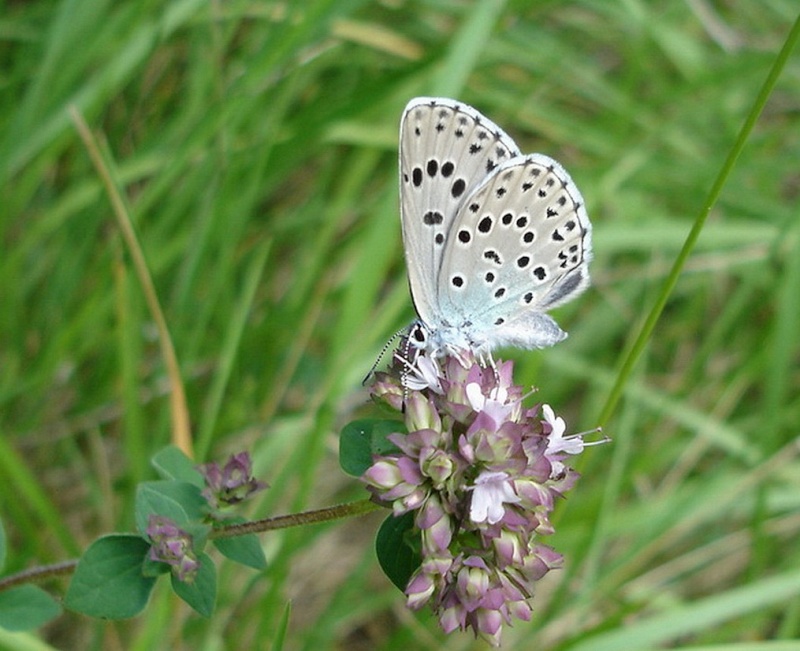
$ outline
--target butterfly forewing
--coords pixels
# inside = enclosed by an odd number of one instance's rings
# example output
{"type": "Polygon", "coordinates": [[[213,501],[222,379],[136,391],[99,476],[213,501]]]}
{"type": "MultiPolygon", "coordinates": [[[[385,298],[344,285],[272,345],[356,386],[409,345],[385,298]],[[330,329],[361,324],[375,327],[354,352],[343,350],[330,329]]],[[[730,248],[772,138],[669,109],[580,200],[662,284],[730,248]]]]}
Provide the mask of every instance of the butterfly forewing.
{"type": "Polygon", "coordinates": [[[431,98],[417,98],[407,105],[401,122],[400,143],[400,173],[402,229],[412,298],[420,318],[429,325],[433,324],[440,312],[437,280],[453,224],[464,202],[493,170],[520,153],[515,144],[501,129],[470,107],[451,100],[431,98]]]}

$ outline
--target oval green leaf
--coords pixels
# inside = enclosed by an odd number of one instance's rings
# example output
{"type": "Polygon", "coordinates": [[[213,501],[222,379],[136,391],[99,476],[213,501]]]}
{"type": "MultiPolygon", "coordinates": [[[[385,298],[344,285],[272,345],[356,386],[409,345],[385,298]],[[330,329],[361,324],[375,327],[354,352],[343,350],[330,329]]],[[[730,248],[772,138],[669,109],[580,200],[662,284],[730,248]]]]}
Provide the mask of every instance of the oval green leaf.
{"type": "Polygon", "coordinates": [[[198,554],[199,568],[193,582],[189,583],[180,581],[175,574],[171,574],[171,584],[175,593],[197,612],[205,617],[210,617],[213,613],[217,592],[216,569],[212,560],[206,553],[198,554]]]}
{"type": "Polygon", "coordinates": [[[138,615],[146,605],[156,579],[142,574],[143,563],[150,546],[142,537],[126,534],[113,534],[100,538],[91,544],[80,560],[65,596],[65,604],[68,609],[90,616],[107,619],[123,619],[138,615]]]}
{"type": "Polygon", "coordinates": [[[373,464],[373,455],[383,455],[393,452],[399,452],[398,448],[386,439],[389,434],[400,432],[405,432],[406,428],[402,422],[392,420],[364,419],[351,422],[343,428],[340,436],[339,455],[340,465],[345,473],[358,478],[373,464]]]}
{"type": "Polygon", "coordinates": [[[61,608],[55,600],[42,589],[32,585],[24,585],[0,592],[0,626],[10,631],[25,631],[37,628],[58,616],[61,612],[61,608]]]}
{"type": "Polygon", "coordinates": [[[418,551],[419,532],[414,530],[413,513],[407,513],[399,517],[391,515],[384,520],[378,532],[376,539],[376,552],[381,567],[386,575],[399,590],[404,591],[413,573],[420,567],[422,559],[418,551]]]}
{"type": "Polygon", "coordinates": [[[208,504],[202,496],[199,487],[188,482],[169,480],[142,482],[137,488],[135,502],[135,519],[138,532],[145,536],[149,521],[149,515],[160,515],[169,518],[178,526],[182,528],[191,523],[201,521],[205,514],[203,509],[208,504]]]}
{"type": "Polygon", "coordinates": [[[262,570],[267,568],[267,562],[260,541],[257,535],[253,534],[244,535],[231,538],[221,538],[213,540],[214,546],[225,556],[231,560],[257,570],[262,570]]]}
{"type": "Polygon", "coordinates": [[[151,463],[163,480],[177,480],[191,483],[202,489],[205,484],[202,474],[196,468],[197,464],[175,446],[167,446],[153,456],[151,463]]]}

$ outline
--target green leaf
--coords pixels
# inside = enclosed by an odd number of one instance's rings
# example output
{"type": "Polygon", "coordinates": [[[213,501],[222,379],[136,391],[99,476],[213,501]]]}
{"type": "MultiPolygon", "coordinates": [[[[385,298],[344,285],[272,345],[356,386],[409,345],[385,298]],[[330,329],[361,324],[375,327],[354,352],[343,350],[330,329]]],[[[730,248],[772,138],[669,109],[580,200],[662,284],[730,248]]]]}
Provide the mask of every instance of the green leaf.
{"type": "Polygon", "coordinates": [[[191,523],[181,528],[192,537],[192,544],[194,551],[199,552],[203,550],[207,542],[208,537],[212,530],[212,528],[209,524],[201,523],[191,523]]]}
{"type": "Polygon", "coordinates": [[[351,422],[343,428],[340,436],[339,455],[340,467],[348,474],[355,477],[361,476],[373,463],[373,455],[381,455],[398,451],[397,447],[385,438],[390,434],[407,431],[404,424],[396,420],[364,419],[351,422]]]}
{"type": "Polygon", "coordinates": [[[175,446],[167,446],[154,455],[151,461],[153,466],[161,477],[166,480],[177,480],[190,483],[202,489],[205,485],[202,474],[196,468],[197,464],[191,459],[175,446]]]}
{"type": "Polygon", "coordinates": [[[271,648],[271,651],[282,651],[284,645],[291,612],[291,601],[288,601],[284,609],[281,619],[278,624],[271,648]]]}
{"type": "Polygon", "coordinates": [[[157,577],[163,574],[170,572],[172,566],[166,562],[151,560],[148,553],[143,562],[142,571],[143,575],[147,577],[157,577]]]}
{"type": "Polygon", "coordinates": [[[200,493],[199,487],[189,482],[168,480],[144,482],[137,487],[135,507],[135,516],[137,529],[142,535],[146,534],[150,515],[160,515],[170,518],[177,526],[184,528],[188,524],[202,520],[205,515],[204,507],[207,503],[200,493]]]}
{"type": "Polygon", "coordinates": [[[221,538],[213,540],[214,546],[225,556],[231,560],[257,570],[264,570],[267,566],[267,562],[259,539],[256,534],[247,534],[245,535],[228,538],[221,538]]]}
{"type": "Polygon", "coordinates": [[[407,513],[399,517],[391,515],[385,519],[380,528],[376,537],[376,552],[381,567],[386,575],[399,590],[404,591],[412,574],[421,564],[421,555],[413,547],[418,547],[419,533],[414,531],[414,513],[407,513]]]}
{"type": "Polygon", "coordinates": [[[152,577],[145,577],[142,572],[143,561],[150,547],[147,541],[137,535],[123,534],[113,534],[99,538],[93,542],[81,558],[65,596],[65,606],[72,610],[89,616],[110,619],[130,618],[140,613],[146,605],[156,579],[152,577]]]}
{"type": "Polygon", "coordinates": [[[24,585],[0,592],[0,626],[10,631],[24,631],[38,628],[59,615],[62,609],[50,595],[36,586],[30,585],[24,585]]]}
{"type": "Polygon", "coordinates": [[[197,575],[192,583],[181,582],[174,573],[171,577],[172,587],[176,594],[203,617],[210,617],[213,612],[215,604],[217,587],[216,576],[216,569],[212,560],[206,553],[200,553],[197,558],[200,564],[197,575]]]}

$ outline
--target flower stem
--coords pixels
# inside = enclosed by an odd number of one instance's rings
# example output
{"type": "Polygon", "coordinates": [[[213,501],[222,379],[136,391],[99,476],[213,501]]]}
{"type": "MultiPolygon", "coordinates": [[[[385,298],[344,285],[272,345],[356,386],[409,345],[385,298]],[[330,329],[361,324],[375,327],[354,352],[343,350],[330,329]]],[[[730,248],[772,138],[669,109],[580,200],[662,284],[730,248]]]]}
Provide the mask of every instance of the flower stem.
{"type": "Polygon", "coordinates": [[[0,592],[22,584],[36,582],[59,576],[65,576],[71,574],[74,570],[78,563],[78,559],[73,559],[49,565],[33,567],[5,577],[0,578],[0,592]]]}
{"type": "Polygon", "coordinates": [[[210,534],[210,538],[222,538],[233,537],[253,533],[258,533],[267,531],[323,522],[366,514],[382,507],[368,500],[363,500],[320,509],[237,524],[228,525],[215,530],[210,534]]]}
{"type": "MultiPolygon", "coordinates": [[[[315,510],[225,526],[212,532],[209,538],[227,538],[308,524],[312,524],[361,515],[382,508],[368,499],[315,510]]],[[[0,592],[22,584],[36,582],[59,576],[65,576],[73,573],[78,563],[78,558],[54,564],[34,567],[0,578],[0,592]]]]}

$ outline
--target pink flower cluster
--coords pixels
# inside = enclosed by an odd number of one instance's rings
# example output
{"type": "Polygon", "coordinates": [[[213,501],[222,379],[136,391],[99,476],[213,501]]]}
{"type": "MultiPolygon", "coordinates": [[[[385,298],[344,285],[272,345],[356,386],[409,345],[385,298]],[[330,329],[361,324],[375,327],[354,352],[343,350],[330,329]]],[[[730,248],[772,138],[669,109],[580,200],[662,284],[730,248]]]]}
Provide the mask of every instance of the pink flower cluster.
{"type": "Polygon", "coordinates": [[[166,517],[150,514],[146,532],[152,543],[149,553],[150,560],[165,563],[171,566],[172,571],[181,582],[193,583],[199,570],[199,563],[193,547],[191,535],[177,526],[172,520],[166,517]]]}
{"type": "Polygon", "coordinates": [[[422,562],[406,586],[407,605],[414,610],[430,604],[445,632],[469,628],[493,645],[499,645],[503,624],[514,618],[530,620],[533,584],[551,569],[561,565],[562,556],[538,541],[537,536],[554,533],[549,518],[555,499],[573,486],[578,474],[563,463],[568,455],[583,451],[582,435],[565,436],[565,424],[547,404],[530,409],[523,408],[524,389],[512,383],[512,362],[484,368],[470,360],[466,367],[455,357],[445,358],[440,366],[435,360],[421,354],[399,379],[380,373],[372,389],[373,396],[403,411],[408,434],[396,433],[388,438],[401,452],[377,457],[362,478],[377,500],[390,506],[397,516],[411,511],[421,538],[422,562]]]}
{"type": "Polygon", "coordinates": [[[197,466],[198,471],[202,474],[205,481],[205,487],[202,492],[212,511],[212,516],[219,516],[221,510],[229,506],[237,504],[269,486],[265,483],[255,479],[252,475],[252,462],[248,452],[242,452],[230,456],[222,468],[217,462],[208,463],[197,466]]]}

